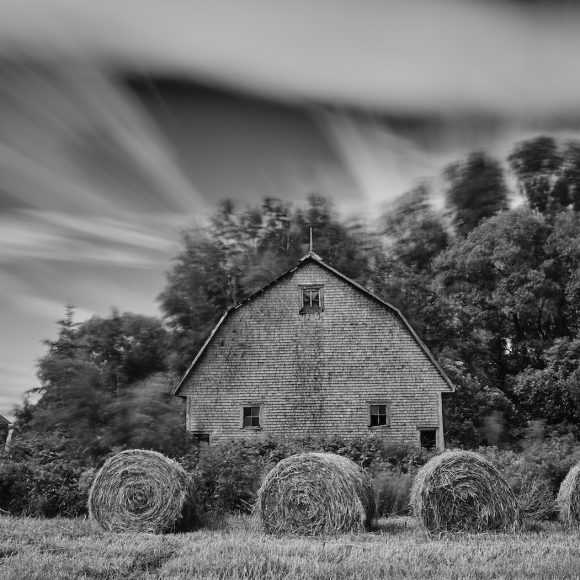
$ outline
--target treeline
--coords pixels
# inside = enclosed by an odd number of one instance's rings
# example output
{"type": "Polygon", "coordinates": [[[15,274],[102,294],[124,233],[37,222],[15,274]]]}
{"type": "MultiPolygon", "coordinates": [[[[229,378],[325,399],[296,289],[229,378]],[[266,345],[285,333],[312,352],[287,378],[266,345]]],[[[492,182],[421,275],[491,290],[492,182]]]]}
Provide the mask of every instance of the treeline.
{"type": "Polygon", "coordinates": [[[402,310],[458,388],[446,404],[446,439],[450,444],[473,448],[482,444],[515,445],[531,429],[543,429],[547,435],[580,437],[580,143],[558,143],[548,136],[518,143],[505,161],[478,151],[443,170],[444,192],[433,192],[426,181],[368,220],[340,217],[327,198],[310,194],[302,206],[267,197],[259,207],[237,208],[231,201],[220,204],[205,226],[183,231],[179,251],[168,268],[166,285],[158,297],[164,320],[114,311],[106,318],[96,317],[77,325],[73,307],[68,307],[55,339],[47,342],[47,352],[38,365],[37,403],[25,403],[17,412],[18,439],[41,442],[52,436],[74,454],[96,461],[126,447],[146,447],[177,456],[185,447],[182,402],[168,394],[226,308],[237,303],[296,264],[309,248],[309,229],[314,228],[314,249],[325,261],[402,310]],[[444,206],[436,210],[432,199],[442,193],[444,206]]]}

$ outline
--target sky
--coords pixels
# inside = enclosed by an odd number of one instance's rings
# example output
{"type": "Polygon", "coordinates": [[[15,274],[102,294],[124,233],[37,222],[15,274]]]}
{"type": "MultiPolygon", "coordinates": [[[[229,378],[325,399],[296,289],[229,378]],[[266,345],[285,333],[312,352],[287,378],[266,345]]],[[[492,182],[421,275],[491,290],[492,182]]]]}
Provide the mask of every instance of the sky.
{"type": "Polygon", "coordinates": [[[370,215],[424,178],[436,183],[444,165],[480,148],[504,158],[516,141],[546,132],[560,138],[576,138],[580,130],[580,79],[577,62],[580,54],[580,13],[574,2],[442,0],[295,0],[291,3],[274,0],[156,0],[0,0],[0,407],[0,413],[9,417],[26,390],[36,386],[35,363],[45,350],[41,340],[54,337],[66,302],[76,305],[78,320],[110,314],[110,308],[159,316],[156,297],[164,286],[164,274],[177,251],[179,230],[202,221],[218,199],[231,198],[250,205],[269,195],[299,202],[312,190],[330,196],[342,213],[365,212],[370,215]]]}

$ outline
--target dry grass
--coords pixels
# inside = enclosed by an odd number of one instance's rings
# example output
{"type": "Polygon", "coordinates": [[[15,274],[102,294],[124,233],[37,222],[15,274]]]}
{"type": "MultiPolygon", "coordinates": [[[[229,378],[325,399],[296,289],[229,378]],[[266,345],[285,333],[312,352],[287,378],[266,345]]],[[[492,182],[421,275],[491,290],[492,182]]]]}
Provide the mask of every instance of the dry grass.
{"type": "Polygon", "coordinates": [[[130,450],[122,452],[107,460],[94,479],[90,490],[88,504],[90,518],[104,530],[115,532],[149,532],[158,533],[191,529],[195,523],[193,501],[192,484],[189,476],[179,464],[157,452],[141,450],[130,450]]]}
{"type": "Polygon", "coordinates": [[[443,532],[455,532],[514,531],[520,523],[520,510],[513,492],[494,466],[484,458],[476,453],[464,451],[449,451],[435,457],[420,469],[413,483],[411,491],[410,501],[413,512],[427,531],[436,533],[443,532]]]}
{"type": "Polygon", "coordinates": [[[411,517],[380,520],[374,532],[355,535],[304,537],[277,537],[254,530],[249,517],[229,517],[221,530],[200,530],[192,533],[157,535],[142,533],[117,534],[96,530],[85,520],[13,518],[0,517],[0,579],[5,580],[68,580],[72,579],[129,580],[212,580],[237,579],[348,580],[384,578],[437,579],[458,579],[507,578],[515,580],[550,578],[577,578],[580,567],[579,534],[562,528],[561,524],[543,524],[533,532],[474,534],[458,533],[435,537],[426,535],[411,517]]]}
{"type": "Polygon", "coordinates": [[[558,507],[560,519],[565,523],[572,526],[580,527],[580,463],[571,469],[563,481],[560,487],[556,502],[558,507]]]}
{"type": "Polygon", "coordinates": [[[349,459],[330,453],[305,453],[292,456],[279,462],[266,476],[259,491],[255,512],[265,531],[274,534],[289,534],[312,535],[340,533],[346,532],[359,533],[368,528],[375,513],[375,500],[371,480],[365,472],[349,459]]]}

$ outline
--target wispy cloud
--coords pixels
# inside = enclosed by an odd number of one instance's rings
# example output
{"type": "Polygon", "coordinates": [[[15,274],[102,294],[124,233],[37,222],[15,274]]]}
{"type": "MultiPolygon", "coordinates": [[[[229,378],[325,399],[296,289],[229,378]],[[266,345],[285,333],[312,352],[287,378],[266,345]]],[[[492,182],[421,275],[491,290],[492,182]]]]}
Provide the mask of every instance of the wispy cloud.
{"type": "Polygon", "coordinates": [[[35,210],[23,210],[23,211],[0,216],[0,262],[7,262],[33,258],[84,263],[93,262],[108,264],[112,266],[128,266],[136,268],[145,268],[158,267],[160,261],[168,256],[174,244],[174,232],[164,234],[158,231],[154,233],[153,223],[140,224],[84,215],[71,215],[35,210]]]}
{"type": "Polygon", "coordinates": [[[203,199],[176,163],[171,149],[137,100],[93,64],[69,59],[58,61],[45,61],[41,52],[34,56],[12,62],[0,61],[0,73],[3,79],[0,90],[0,185],[30,205],[70,213],[92,213],[112,217],[141,213],[190,211],[203,205],[203,199]]]}
{"type": "MultiPolygon", "coordinates": [[[[49,321],[51,324],[55,322],[55,316],[63,313],[64,309],[61,301],[46,298],[36,295],[25,294],[21,295],[16,295],[11,298],[11,303],[12,307],[28,314],[40,317],[49,321]]],[[[84,307],[75,306],[75,321],[80,322],[86,320],[97,313],[84,307]]],[[[17,366],[13,365],[14,372],[17,370],[17,366]]]]}

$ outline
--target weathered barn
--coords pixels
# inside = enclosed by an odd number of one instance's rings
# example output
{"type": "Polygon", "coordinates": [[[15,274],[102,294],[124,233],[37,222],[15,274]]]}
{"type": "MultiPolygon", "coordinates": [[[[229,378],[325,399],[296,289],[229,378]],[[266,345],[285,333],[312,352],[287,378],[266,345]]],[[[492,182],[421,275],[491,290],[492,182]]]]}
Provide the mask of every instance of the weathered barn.
{"type": "Polygon", "coordinates": [[[453,391],[452,384],[428,350],[399,311],[328,265],[311,252],[293,268],[224,314],[172,393],[187,400],[187,430],[212,444],[235,438],[334,436],[350,438],[373,435],[391,443],[406,443],[444,448],[441,394],[453,391]]]}

